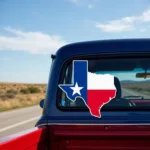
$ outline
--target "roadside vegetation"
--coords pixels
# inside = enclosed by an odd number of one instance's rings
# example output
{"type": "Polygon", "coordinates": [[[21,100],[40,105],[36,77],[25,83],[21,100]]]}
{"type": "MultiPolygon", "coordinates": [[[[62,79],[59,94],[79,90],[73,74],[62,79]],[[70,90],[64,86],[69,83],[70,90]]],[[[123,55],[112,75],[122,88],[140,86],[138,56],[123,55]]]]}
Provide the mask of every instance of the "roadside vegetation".
{"type": "Polygon", "coordinates": [[[10,83],[0,83],[0,112],[3,111],[19,108],[39,104],[40,100],[44,98],[45,98],[46,84],[28,84],[10,83]]]}
{"type": "Polygon", "coordinates": [[[147,95],[150,95],[150,82],[136,82],[132,83],[126,83],[122,84],[122,87],[128,89],[129,89],[136,92],[147,95]]]}

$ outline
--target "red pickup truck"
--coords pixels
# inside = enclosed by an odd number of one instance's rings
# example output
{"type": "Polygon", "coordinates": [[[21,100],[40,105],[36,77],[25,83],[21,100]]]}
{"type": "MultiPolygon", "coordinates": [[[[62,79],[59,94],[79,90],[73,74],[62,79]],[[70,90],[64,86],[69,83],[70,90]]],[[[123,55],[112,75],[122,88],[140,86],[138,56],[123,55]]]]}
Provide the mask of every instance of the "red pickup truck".
{"type": "Polygon", "coordinates": [[[12,149],[17,150],[75,150],[79,149],[86,150],[90,149],[111,150],[150,150],[150,65],[150,39],[128,39],[126,40],[111,40],[93,41],[76,43],[67,45],[59,49],[55,55],[52,55],[52,62],[45,100],[40,101],[40,105],[43,109],[43,113],[36,124],[34,128],[23,132],[0,139],[0,150],[8,150],[12,149]],[[114,90],[115,94],[108,95],[108,90],[114,90]],[[99,77],[106,77],[107,74],[107,80],[99,80],[99,77]],[[93,76],[92,80],[89,80],[89,72],[93,76]],[[104,90],[100,93],[98,88],[105,89],[105,95],[104,90]],[[100,104],[104,98],[109,100],[100,104]],[[112,86],[108,86],[109,83],[112,86]],[[93,87],[95,88],[93,93],[93,87]]]}

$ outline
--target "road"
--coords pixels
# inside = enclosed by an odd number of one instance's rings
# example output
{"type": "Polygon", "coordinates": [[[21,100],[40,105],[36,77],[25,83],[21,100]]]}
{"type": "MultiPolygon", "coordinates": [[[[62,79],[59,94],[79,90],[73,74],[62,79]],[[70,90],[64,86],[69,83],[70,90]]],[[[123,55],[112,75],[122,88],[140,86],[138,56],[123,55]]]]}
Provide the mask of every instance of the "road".
{"type": "Polygon", "coordinates": [[[5,112],[1,112],[0,115],[0,138],[6,136],[19,132],[23,131],[30,128],[34,127],[36,122],[40,116],[42,112],[42,110],[39,106],[35,106],[19,109],[13,110],[5,112]]]}
{"type": "MultiPolygon", "coordinates": [[[[29,129],[33,127],[40,116],[42,112],[42,109],[38,106],[34,106],[30,107],[19,109],[9,111],[5,112],[1,112],[0,115],[0,137],[8,136],[9,135],[29,129]]],[[[138,96],[140,95],[145,97],[143,98],[147,98],[150,99],[150,96],[144,95],[145,94],[140,94],[134,91],[132,91],[128,89],[122,89],[122,96],[129,96],[133,95],[134,96],[138,96]]]]}

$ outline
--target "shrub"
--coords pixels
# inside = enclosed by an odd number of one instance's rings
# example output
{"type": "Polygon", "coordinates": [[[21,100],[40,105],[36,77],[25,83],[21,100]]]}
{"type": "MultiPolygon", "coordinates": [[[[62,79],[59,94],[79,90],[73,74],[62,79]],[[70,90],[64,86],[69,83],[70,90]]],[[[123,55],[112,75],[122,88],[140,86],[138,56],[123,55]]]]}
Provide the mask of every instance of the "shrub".
{"type": "Polygon", "coordinates": [[[142,91],[142,88],[137,88],[137,91],[142,91]]]}
{"type": "Polygon", "coordinates": [[[131,87],[131,89],[138,91],[138,92],[144,90],[142,88],[136,87],[131,87]]]}
{"type": "Polygon", "coordinates": [[[136,87],[131,87],[131,89],[136,90],[138,88],[136,87]]]}
{"type": "Polygon", "coordinates": [[[23,88],[25,89],[21,89],[20,92],[24,94],[29,94],[30,92],[31,91],[27,88],[23,88]]]}
{"type": "Polygon", "coordinates": [[[7,93],[5,96],[8,98],[13,98],[17,95],[12,93],[11,93],[7,93]]]}
{"type": "Polygon", "coordinates": [[[16,90],[10,89],[9,91],[8,89],[6,93],[11,94],[15,94],[15,96],[18,92],[16,90]]]}
{"type": "Polygon", "coordinates": [[[144,91],[150,92],[150,89],[147,88],[143,90],[146,90],[144,91]]]}
{"type": "Polygon", "coordinates": [[[19,91],[24,94],[31,94],[29,93],[33,94],[31,93],[37,93],[41,92],[39,88],[35,87],[30,87],[22,89],[19,91]]]}
{"type": "Polygon", "coordinates": [[[0,95],[3,95],[4,93],[4,92],[0,90],[0,95]]]}
{"type": "Polygon", "coordinates": [[[2,95],[0,95],[0,98],[3,100],[8,100],[9,97],[10,99],[13,98],[15,98],[16,94],[10,93],[6,93],[2,95]]]}
{"type": "Polygon", "coordinates": [[[27,89],[31,92],[29,93],[37,93],[41,92],[39,88],[35,87],[30,87],[27,89]]]}

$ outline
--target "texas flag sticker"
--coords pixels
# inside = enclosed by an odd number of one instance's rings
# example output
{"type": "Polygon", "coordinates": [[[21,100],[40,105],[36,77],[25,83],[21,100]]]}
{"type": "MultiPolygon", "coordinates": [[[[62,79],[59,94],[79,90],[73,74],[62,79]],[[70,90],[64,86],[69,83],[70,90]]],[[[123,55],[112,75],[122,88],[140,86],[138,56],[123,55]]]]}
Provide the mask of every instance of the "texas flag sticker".
{"type": "Polygon", "coordinates": [[[116,95],[116,88],[114,84],[114,76],[113,76],[109,74],[97,74],[88,72],[88,61],[84,60],[74,60],[73,63],[73,84],[59,84],[58,86],[65,92],[67,96],[71,101],[75,101],[77,97],[78,98],[82,98],[82,99],[89,110],[91,115],[95,117],[101,118],[101,108],[106,104],[112,100],[116,95]]]}

